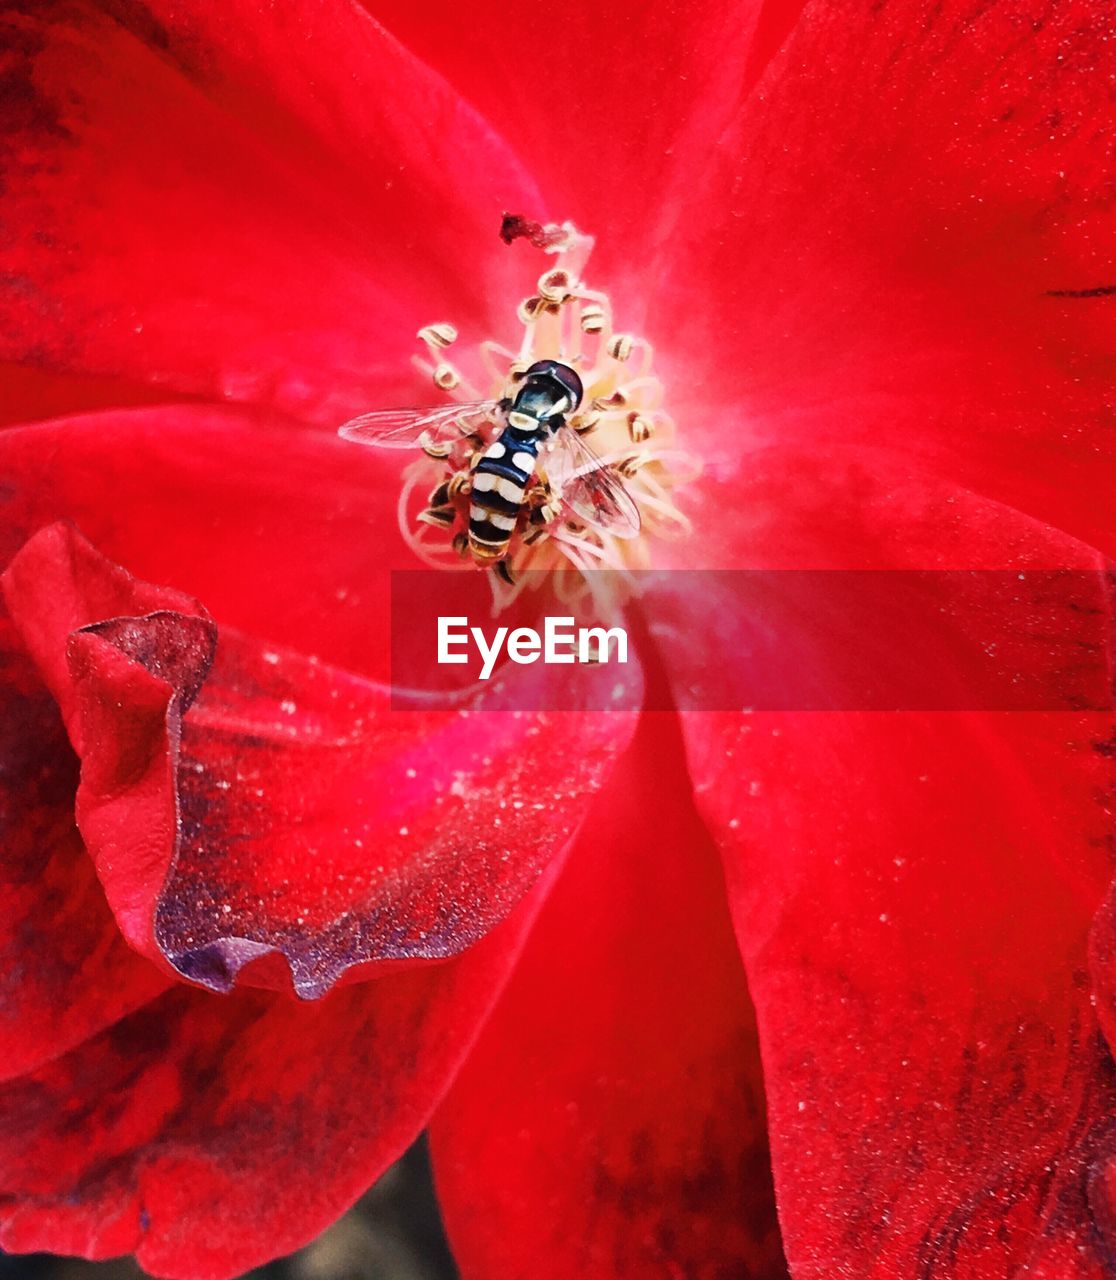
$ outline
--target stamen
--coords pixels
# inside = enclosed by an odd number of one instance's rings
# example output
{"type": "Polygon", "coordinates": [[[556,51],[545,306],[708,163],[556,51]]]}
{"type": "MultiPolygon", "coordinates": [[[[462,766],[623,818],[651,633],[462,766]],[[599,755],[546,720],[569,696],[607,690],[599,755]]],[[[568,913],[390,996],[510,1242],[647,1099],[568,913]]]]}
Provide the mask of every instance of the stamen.
{"type": "Polygon", "coordinates": [[[434,353],[447,348],[455,342],[458,336],[457,331],[452,325],[443,322],[426,326],[419,331],[418,338],[434,353]]]}
{"type": "Polygon", "coordinates": [[[640,444],[649,440],[654,431],[653,423],[648,419],[637,413],[629,413],[628,418],[628,430],[629,436],[633,443],[640,444]]]}
{"type": "Polygon", "coordinates": [[[517,309],[517,316],[524,325],[530,325],[545,309],[545,302],[541,296],[533,296],[524,300],[517,309]]]}
{"type": "Polygon", "coordinates": [[[584,307],[581,312],[580,325],[583,332],[587,334],[593,334],[600,333],[605,323],[605,314],[603,308],[594,303],[584,307]]]}
{"type": "Polygon", "coordinates": [[[437,365],[433,374],[433,380],[436,386],[443,390],[452,390],[457,387],[461,380],[460,375],[454,367],[446,361],[437,365]]]}
{"type": "MultiPolygon", "coordinates": [[[[614,331],[612,305],[606,293],[586,287],[581,278],[594,242],[569,224],[544,226],[508,215],[502,232],[509,243],[520,236],[556,258],[555,265],[540,276],[534,293],[520,304],[517,315],[524,332],[517,350],[492,340],[480,343],[477,356],[488,385],[474,386],[443,353],[458,339],[456,328],[445,322],[428,325],[418,333],[430,357],[415,362],[438,387],[460,403],[513,399],[526,370],[538,360],[555,359],[576,369],[585,390],[583,402],[567,421],[630,495],[642,517],[640,536],[624,537],[575,517],[548,482],[544,449],[504,555],[488,564],[494,611],[506,608],[525,589],[536,586],[545,574],[557,598],[572,605],[601,590],[603,576],[611,590],[618,579],[631,584],[630,572],[652,565],[652,542],[688,536],[692,524],[675,503],[675,492],[700,474],[700,459],[675,446],[676,424],[661,408],[665,389],[652,371],[652,345],[636,335],[614,331]]],[[[469,546],[468,521],[473,469],[484,450],[499,437],[507,419],[494,409],[464,423],[461,441],[428,441],[427,455],[408,468],[398,507],[400,529],[417,557],[427,566],[462,571],[477,567],[469,546]],[[416,505],[420,492],[429,495],[425,504],[416,505]]]]}
{"type": "Polygon", "coordinates": [[[561,269],[556,269],[545,274],[539,279],[538,286],[539,295],[548,302],[560,304],[568,300],[571,288],[571,281],[568,273],[561,269]]]}

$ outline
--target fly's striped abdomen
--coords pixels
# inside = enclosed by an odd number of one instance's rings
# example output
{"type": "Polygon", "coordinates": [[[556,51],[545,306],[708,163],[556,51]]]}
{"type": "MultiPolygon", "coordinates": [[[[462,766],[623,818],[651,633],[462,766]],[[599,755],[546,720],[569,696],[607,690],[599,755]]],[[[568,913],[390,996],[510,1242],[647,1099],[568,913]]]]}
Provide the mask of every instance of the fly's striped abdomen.
{"type": "Polygon", "coordinates": [[[526,496],[527,487],[534,473],[540,439],[538,431],[509,426],[486,451],[472,472],[472,495],[469,516],[469,544],[475,559],[494,562],[505,554],[526,496]]]}

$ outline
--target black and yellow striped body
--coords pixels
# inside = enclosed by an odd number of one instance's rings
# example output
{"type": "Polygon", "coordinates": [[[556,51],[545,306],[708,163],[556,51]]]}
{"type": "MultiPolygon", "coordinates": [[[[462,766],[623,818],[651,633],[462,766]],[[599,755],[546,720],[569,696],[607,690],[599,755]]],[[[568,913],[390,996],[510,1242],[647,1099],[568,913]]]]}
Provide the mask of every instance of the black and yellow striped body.
{"type": "Polygon", "coordinates": [[[534,476],[540,448],[577,408],[584,394],[579,376],[572,368],[557,361],[544,359],[527,369],[507,415],[507,424],[497,440],[490,445],[472,470],[468,530],[469,546],[475,560],[482,565],[496,563],[505,557],[526,500],[528,487],[534,476]]]}
{"type": "Polygon", "coordinates": [[[539,448],[545,437],[543,426],[525,415],[513,414],[517,424],[510,422],[498,439],[490,445],[473,470],[468,528],[470,549],[475,559],[484,562],[497,561],[505,555],[520,513],[526,500],[526,492],[535,470],[539,448]]]}

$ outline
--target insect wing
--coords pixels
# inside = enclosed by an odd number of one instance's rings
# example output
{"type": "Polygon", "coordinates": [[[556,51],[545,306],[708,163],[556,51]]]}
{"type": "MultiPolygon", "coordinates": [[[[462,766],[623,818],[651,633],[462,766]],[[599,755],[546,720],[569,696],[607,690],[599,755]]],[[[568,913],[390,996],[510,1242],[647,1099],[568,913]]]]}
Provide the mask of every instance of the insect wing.
{"type": "Polygon", "coordinates": [[[446,442],[455,442],[477,428],[484,419],[491,416],[498,408],[495,401],[437,406],[433,408],[404,408],[376,411],[356,417],[339,428],[338,434],[343,438],[367,445],[385,448],[409,448],[446,442]]]}
{"type": "Polygon", "coordinates": [[[547,476],[558,496],[579,518],[615,536],[625,538],[637,536],[640,530],[640,516],[636,504],[619,478],[592,450],[572,428],[564,425],[556,434],[546,461],[547,476]]]}

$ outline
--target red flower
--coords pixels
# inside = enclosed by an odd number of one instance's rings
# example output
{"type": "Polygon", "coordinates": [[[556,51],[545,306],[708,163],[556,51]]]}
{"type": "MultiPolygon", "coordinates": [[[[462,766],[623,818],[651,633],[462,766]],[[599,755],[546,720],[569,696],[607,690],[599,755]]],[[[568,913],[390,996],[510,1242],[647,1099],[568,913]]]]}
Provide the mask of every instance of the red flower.
{"type": "MultiPolygon", "coordinates": [[[[281,5],[49,2],[4,9],[0,333],[9,428],[0,435],[5,590],[0,893],[0,1244],[138,1259],[159,1276],[225,1277],[305,1241],[345,1208],[430,1121],[440,1204],[466,1277],[780,1275],[780,1238],[795,1277],[1098,1276],[1111,1272],[1116,1187],[1113,1109],[1112,723],[1107,713],[688,713],[627,719],[573,711],[561,720],[387,709],[386,572],[411,561],[394,522],[399,470],[318,430],[361,410],[415,399],[407,370],[414,330],[445,313],[479,338],[508,336],[529,268],[494,235],[502,209],[569,217],[598,237],[592,270],[632,326],[652,335],[681,433],[706,464],[688,555],[700,567],[1075,568],[1091,575],[1107,646],[1113,281],[1111,15],[1088,0],[742,6],[377,8],[375,18],[346,0],[281,5]]],[[[667,641],[694,621],[693,601],[660,594],[651,687],[684,689],[710,654],[667,641]]],[[[807,631],[793,657],[830,670],[807,631]]]]}

